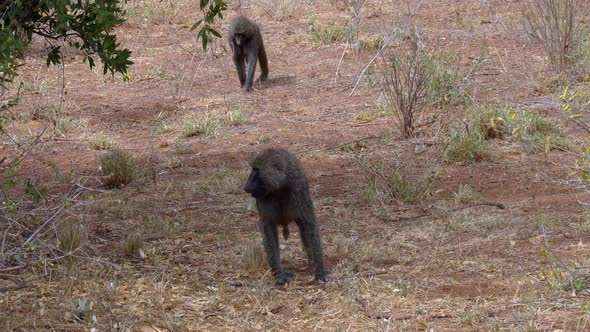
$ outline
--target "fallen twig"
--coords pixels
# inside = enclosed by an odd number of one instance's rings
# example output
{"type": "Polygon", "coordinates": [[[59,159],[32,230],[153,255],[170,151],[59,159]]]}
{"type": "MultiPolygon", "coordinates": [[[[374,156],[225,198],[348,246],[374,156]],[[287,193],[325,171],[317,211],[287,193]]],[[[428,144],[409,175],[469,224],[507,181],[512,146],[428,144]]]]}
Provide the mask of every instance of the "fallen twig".
{"type": "MultiPolygon", "coordinates": [[[[496,207],[500,209],[505,209],[506,207],[504,204],[496,202],[482,202],[478,203],[467,204],[450,210],[447,212],[454,212],[474,207],[481,206],[492,206],[496,207]]],[[[391,222],[415,220],[434,215],[432,211],[426,213],[418,215],[412,216],[392,218],[386,217],[381,217],[382,220],[391,222]]]]}

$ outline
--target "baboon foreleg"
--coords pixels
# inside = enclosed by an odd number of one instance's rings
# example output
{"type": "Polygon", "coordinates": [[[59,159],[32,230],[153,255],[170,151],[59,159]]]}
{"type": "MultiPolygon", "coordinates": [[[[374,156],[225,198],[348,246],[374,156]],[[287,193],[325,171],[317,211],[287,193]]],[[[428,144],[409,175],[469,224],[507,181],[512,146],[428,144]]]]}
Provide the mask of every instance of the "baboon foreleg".
{"type": "Polygon", "coordinates": [[[246,92],[251,92],[253,83],[255,70],[256,68],[257,56],[256,52],[248,52],[247,63],[247,71],[245,89],[246,92]]]}
{"type": "Polygon", "coordinates": [[[233,61],[237,70],[241,88],[244,88],[244,86],[246,82],[246,76],[244,58],[243,54],[239,50],[239,48],[234,51],[233,57],[233,61]]]}
{"type": "Polygon", "coordinates": [[[327,282],[327,274],[324,265],[324,260],[318,226],[315,221],[297,219],[296,222],[299,228],[302,241],[311,266],[313,270],[316,282],[327,282]]]}
{"type": "Polygon", "coordinates": [[[268,262],[272,272],[276,279],[276,285],[280,286],[285,285],[288,281],[288,277],[286,273],[282,270],[280,260],[279,242],[277,229],[276,225],[270,222],[264,222],[263,220],[261,227],[263,238],[263,242],[268,262]]]}

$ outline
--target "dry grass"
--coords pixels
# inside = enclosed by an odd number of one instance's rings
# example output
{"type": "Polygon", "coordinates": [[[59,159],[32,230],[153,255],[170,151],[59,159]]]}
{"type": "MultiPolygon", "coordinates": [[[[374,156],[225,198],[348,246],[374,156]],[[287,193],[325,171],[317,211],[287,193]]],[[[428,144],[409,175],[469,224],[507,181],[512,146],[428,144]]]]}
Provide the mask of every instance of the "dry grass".
{"type": "Polygon", "coordinates": [[[113,138],[111,136],[107,135],[102,132],[96,134],[93,139],[91,145],[93,149],[100,150],[108,150],[112,149],[117,146],[117,141],[113,138]]]}
{"type": "Polygon", "coordinates": [[[282,21],[289,18],[293,17],[302,6],[302,0],[257,0],[257,6],[259,6],[265,14],[274,19],[278,21],[282,21]]]}
{"type": "Polygon", "coordinates": [[[124,254],[130,257],[139,257],[143,255],[143,243],[144,245],[143,235],[137,234],[132,234],[127,237],[122,245],[124,254]]]}
{"type": "Polygon", "coordinates": [[[130,152],[120,149],[113,149],[112,151],[101,156],[99,162],[99,171],[105,176],[104,183],[106,186],[113,187],[120,187],[130,183],[137,177],[138,169],[136,160],[130,152]]]}
{"type": "MultiPolygon", "coordinates": [[[[397,125],[389,110],[377,110],[381,92],[372,67],[351,96],[349,82],[373,55],[367,47],[357,58],[347,45],[332,44],[332,35],[349,36],[347,22],[352,22],[351,11],[339,1],[304,3],[293,16],[265,22],[272,76],[250,95],[240,91],[224,39],[207,52],[194,51],[194,36],[187,30],[201,14],[196,3],[171,3],[167,1],[130,1],[127,22],[118,31],[122,44],[132,46],[138,65],[130,81],[94,76],[76,54],[65,58],[67,97],[79,104],[62,115],[88,119],[87,126],[71,127],[65,137],[42,137],[39,144],[26,151],[34,135],[47,125],[62,96],[56,94],[62,79],[53,79],[37,49],[32,49],[23,71],[37,74],[40,80],[24,90],[19,108],[0,115],[15,114],[16,122],[4,122],[0,140],[0,159],[25,151],[27,158],[15,169],[1,168],[0,188],[0,329],[8,331],[43,330],[72,331],[317,331],[583,331],[588,329],[588,218],[576,202],[579,192],[568,185],[571,173],[560,168],[575,151],[528,149],[521,137],[540,137],[543,133],[584,142],[589,137],[569,121],[555,121],[556,96],[534,94],[527,83],[537,75],[545,53],[533,47],[525,47],[513,30],[521,4],[493,1],[466,1],[445,6],[429,0],[416,12],[430,37],[441,42],[436,48],[457,52],[445,65],[450,71],[437,97],[427,97],[417,137],[399,140],[391,129],[397,125]],[[280,242],[282,263],[294,276],[288,287],[276,289],[263,255],[254,200],[241,190],[250,168],[244,162],[265,146],[284,146],[301,157],[313,196],[331,282],[315,286],[294,224],[289,240],[280,242]],[[108,132],[149,166],[150,181],[137,181],[113,191],[101,186],[93,161],[110,152],[93,149],[93,133],[108,132]],[[497,158],[485,163],[445,163],[448,123],[463,131],[466,125],[480,135],[497,158]],[[518,122],[482,106],[483,118],[465,113],[464,82],[473,84],[473,97],[487,105],[501,101],[518,106],[518,122]],[[183,121],[205,116],[215,119],[213,134],[183,138],[183,121]],[[326,28],[327,43],[305,44],[312,32],[306,13],[316,13],[316,32],[336,21],[335,34],[326,28]],[[455,209],[483,201],[499,201],[511,207],[505,210],[484,206],[455,209]],[[23,247],[26,237],[49,220],[39,240],[23,247]],[[185,75],[181,97],[176,72],[185,75]],[[363,190],[374,196],[359,205],[363,190]],[[370,168],[358,169],[361,155],[370,168]],[[23,262],[30,264],[14,271],[5,271],[23,262]],[[72,250],[71,261],[59,257],[72,250]],[[62,207],[66,213],[50,220],[62,207]],[[153,15],[145,5],[162,11],[153,15]]],[[[370,35],[391,30],[396,14],[419,2],[364,2],[360,29],[370,35]]],[[[257,2],[231,2],[226,16],[256,13],[257,2]]]]}

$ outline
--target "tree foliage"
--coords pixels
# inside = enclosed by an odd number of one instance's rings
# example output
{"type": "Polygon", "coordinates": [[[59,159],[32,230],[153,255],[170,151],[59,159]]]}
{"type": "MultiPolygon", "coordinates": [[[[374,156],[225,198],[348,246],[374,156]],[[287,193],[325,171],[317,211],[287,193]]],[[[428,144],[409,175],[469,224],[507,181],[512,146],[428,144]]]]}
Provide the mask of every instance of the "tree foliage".
{"type": "Polygon", "coordinates": [[[224,0],[200,0],[200,8],[204,14],[204,18],[198,21],[191,27],[191,32],[201,25],[203,26],[197,35],[197,40],[200,39],[202,40],[202,44],[203,50],[206,50],[208,43],[212,41],[214,36],[221,38],[221,34],[216,30],[212,26],[216,17],[222,20],[223,16],[223,12],[228,8],[224,0]]]}
{"type": "Polygon", "coordinates": [[[34,35],[42,36],[48,43],[47,65],[60,63],[62,55],[62,41],[82,51],[85,55],[84,61],[88,61],[90,68],[94,68],[96,55],[102,61],[104,74],[108,72],[125,74],[132,61],[129,60],[132,51],[121,47],[112,29],[124,22],[122,15],[121,1],[117,0],[0,0],[0,85],[12,81],[17,74],[18,67],[22,65],[26,50],[32,42],[34,35]]]}

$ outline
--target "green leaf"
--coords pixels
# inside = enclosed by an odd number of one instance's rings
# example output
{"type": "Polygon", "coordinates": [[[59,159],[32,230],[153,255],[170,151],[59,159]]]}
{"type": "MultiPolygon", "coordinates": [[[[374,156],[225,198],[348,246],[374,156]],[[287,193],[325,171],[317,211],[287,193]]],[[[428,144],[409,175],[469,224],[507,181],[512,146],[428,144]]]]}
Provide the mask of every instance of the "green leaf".
{"type": "Polygon", "coordinates": [[[47,62],[46,60],[47,66],[48,66],[52,64],[59,64],[61,61],[61,55],[60,46],[54,46],[49,52],[47,58],[47,62]]]}
{"type": "Polygon", "coordinates": [[[215,35],[217,37],[222,38],[221,34],[217,31],[213,29],[210,29],[211,34],[215,35]]]}
{"type": "Polygon", "coordinates": [[[203,19],[199,20],[194,24],[193,25],[190,29],[190,31],[192,31],[196,29],[203,21],[203,19]]]}

